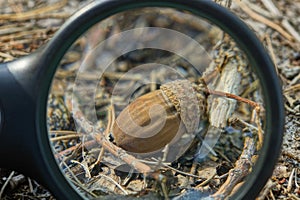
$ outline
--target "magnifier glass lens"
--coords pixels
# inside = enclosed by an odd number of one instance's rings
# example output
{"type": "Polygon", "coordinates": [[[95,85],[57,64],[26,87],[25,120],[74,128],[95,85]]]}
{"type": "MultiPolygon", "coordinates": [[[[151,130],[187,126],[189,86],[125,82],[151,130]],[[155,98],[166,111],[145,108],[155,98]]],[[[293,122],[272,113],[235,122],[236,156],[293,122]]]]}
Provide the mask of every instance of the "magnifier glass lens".
{"type": "Polygon", "coordinates": [[[95,25],[77,40],[65,55],[60,64],[54,77],[48,100],[48,126],[49,136],[57,162],[68,181],[86,198],[93,198],[108,195],[130,195],[142,197],[181,197],[186,195],[201,198],[210,195],[227,197],[233,195],[243,183],[247,183],[247,179],[263,144],[265,117],[264,103],[259,81],[243,53],[229,36],[216,26],[191,14],[173,9],[159,8],[144,8],[124,12],[114,15],[95,25]]]}

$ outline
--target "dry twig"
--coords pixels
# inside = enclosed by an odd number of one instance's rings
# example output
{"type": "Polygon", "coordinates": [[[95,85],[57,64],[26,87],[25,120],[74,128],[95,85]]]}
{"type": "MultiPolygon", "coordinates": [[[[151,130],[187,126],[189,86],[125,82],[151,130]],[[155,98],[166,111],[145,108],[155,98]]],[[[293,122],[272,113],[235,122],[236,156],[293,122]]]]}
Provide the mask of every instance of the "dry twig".
{"type": "Polygon", "coordinates": [[[228,196],[237,184],[242,181],[249,172],[252,166],[252,162],[251,159],[255,151],[255,146],[256,143],[254,138],[246,137],[244,143],[244,149],[240,157],[237,161],[234,168],[230,170],[226,181],[216,193],[212,195],[213,198],[218,199],[223,199],[228,196]]]}
{"type": "MultiPolygon", "coordinates": [[[[58,2],[51,5],[46,6],[29,11],[20,13],[8,14],[4,14],[0,15],[0,20],[4,20],[19,21],[23,21],[31,19],[37,19],[41,16],[48,12],[52,12],[61,8],[66,5],[67,1],[68,0],[61,0],[63,1],[58,1],[58,2]]],[[[52,13],[51,15],[53,15],[52,13]]]]}

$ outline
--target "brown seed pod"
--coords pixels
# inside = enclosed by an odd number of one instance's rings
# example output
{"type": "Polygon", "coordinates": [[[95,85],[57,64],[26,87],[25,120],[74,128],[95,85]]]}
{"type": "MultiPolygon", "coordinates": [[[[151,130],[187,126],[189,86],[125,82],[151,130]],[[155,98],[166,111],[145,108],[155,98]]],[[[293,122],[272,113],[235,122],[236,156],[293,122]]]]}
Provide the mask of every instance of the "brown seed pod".
{"type": "Polygon", "coordinates": [[[117,118],[113,126],[113,133],[116,144],[126,150],[135,153],[147,153],[156,151],[163,148],[168,144],[172,144],[176,142],[186,134],[193,134],[198,127],[200,121],[206,118],[206,101],[205,95],[201,92],[196,92],[195,88],[188,80],[177,80],[162,85],[159,90],[154,91],[137,98],[122,111],[117,118]]]}

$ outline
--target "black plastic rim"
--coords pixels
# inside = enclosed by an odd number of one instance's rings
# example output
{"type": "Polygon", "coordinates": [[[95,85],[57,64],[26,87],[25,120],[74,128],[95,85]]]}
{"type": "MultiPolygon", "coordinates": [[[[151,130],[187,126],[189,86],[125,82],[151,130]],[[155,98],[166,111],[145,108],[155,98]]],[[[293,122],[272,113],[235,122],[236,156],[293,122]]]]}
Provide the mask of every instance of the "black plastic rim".
{"type": "Polygon", "coordinates": [[[37,126],[37,136],[46,168],[42,170],[53,178],[44,181],[46,185],[57,198],[62,199],[80,199],[82,198],[68,182],[57,165],[51,149],[47,131],[46,116],[47,101],[49,88],[57,67],[61,59],[73,42],[83,34],[89,28],[96,23],[116,13],[131,9],[145,7],[169,7],[189,11],[195,15],[208,20],[218,26],[230,35],[244,52],[257,75],[260,81],[264,95],[264,101],[266,104],[266,125],[264,143],[258,160],[255,165],[251,174],[247,179],[247,184],[243,184],[239,191],[233,197],[233,199],[252,199],[257,195],[271,175],[279,154],[282,138],[284,122],[283,102],[282,98],[281,89],[275,70],[273,63],[260,42],[251,30],[237,17],[226,9],[209,0],[192,0],[188,1],[174,0],[166,0],[162,1],[154,0],[113,0],[109,1],[96,1],[91,3],[79,11],[74,15],[64,24],[51,41],[43,50],[42,54],[44,62],[48,64],[47,70],[41,76],[45,78],[39,87],[40,94],[38,98],[37,116],[39,116],[36,122],[37,126]]]}
{"type": "Polygon", "coordinates": [[[2,121],[4,121],[3,116],[3,110],[2,105],[0,100],[0,135],[1,133],[2,128],[3,124],[2,121]]]}

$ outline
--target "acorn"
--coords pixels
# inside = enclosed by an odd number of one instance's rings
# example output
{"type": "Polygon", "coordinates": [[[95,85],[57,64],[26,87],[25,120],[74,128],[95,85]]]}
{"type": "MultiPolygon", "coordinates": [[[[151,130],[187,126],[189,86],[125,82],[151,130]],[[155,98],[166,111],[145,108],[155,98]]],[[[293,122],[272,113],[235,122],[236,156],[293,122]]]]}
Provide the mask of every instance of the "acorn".
{"type": "Polygon", "coordinates": [[[186,80],[174,80],[176,81],[169,82],[160,86],[160,89],[146,94],[137,98],[124,109],[118,116],[114,123],[112,131],[116,145],[130,152],[137,153],[146,153],[155,152],[162,149],[168,144],[173,144],[178,143],[179,140],[194,133],[198,128],[200,122],[206,118],[206,97],[205,93],[200,91],[198,86],[186,80]]]}

